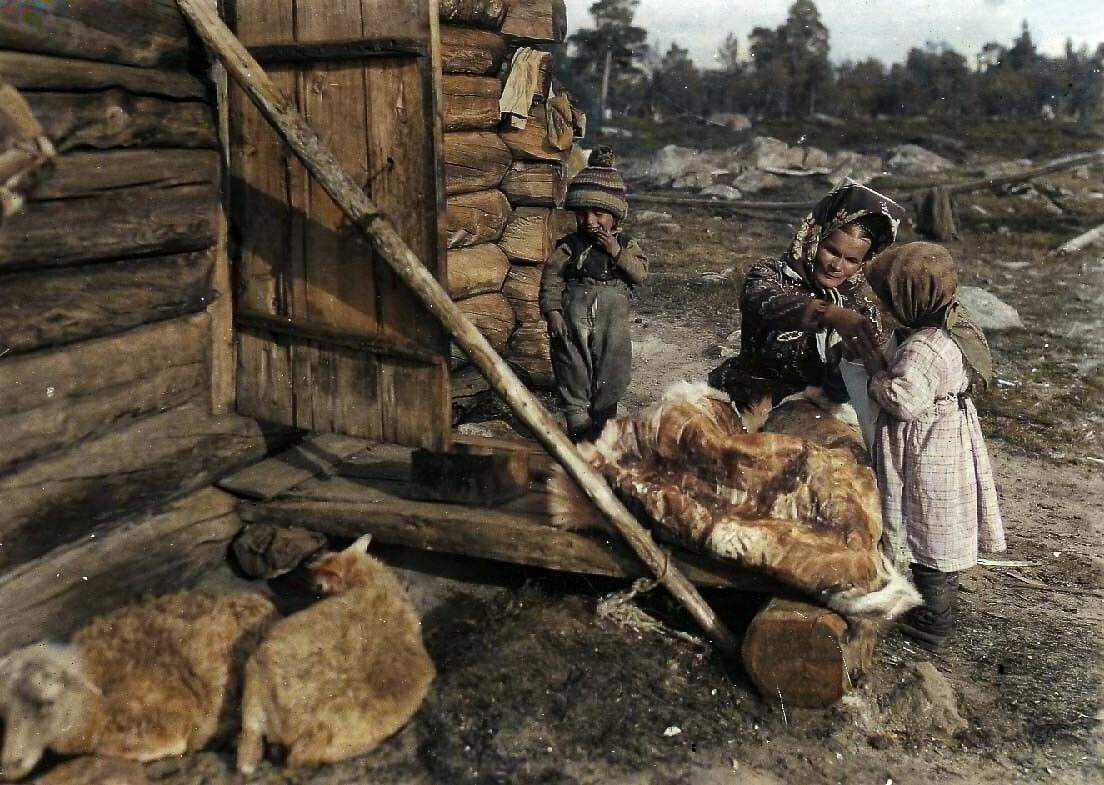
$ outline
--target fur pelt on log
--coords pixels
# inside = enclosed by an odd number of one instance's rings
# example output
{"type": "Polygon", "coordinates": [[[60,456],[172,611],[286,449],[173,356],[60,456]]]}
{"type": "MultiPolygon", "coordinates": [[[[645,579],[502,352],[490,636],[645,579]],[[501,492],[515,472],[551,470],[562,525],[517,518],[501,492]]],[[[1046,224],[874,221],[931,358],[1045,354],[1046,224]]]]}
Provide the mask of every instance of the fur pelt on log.
{"type": "MultiPolygon", "coordinates": [[[[870,469],[859,465],[848,450],[825,448],[793,436],[769,433],[747,434],[725,395],[705,385],[681,383],[670,387],[659,402],[636,415],[610,421],[596,442],[580,444],[580,452],[605,478],[626,503],[653,525],[659,535],[678,543],[763,572],[818,599],[845,616],[896,616],[921,602],[916,591],[880,551],[881,518],[875,478],[870,469]]],[[[549,480],[550,509],[554,525],[572,530],[595,524],[597,512],[570,479],[562,473],[549,480]]]]}

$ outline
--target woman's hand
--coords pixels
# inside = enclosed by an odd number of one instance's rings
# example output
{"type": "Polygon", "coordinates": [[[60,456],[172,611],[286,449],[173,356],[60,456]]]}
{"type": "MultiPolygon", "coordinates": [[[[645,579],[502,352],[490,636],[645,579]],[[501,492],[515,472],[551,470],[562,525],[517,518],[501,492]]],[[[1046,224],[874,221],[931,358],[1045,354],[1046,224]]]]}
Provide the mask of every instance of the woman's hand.
{"type": "Polygon", "coordinates": [[[865,365],[866,358],[879,354],[877,341],[878,337],[873,323],[864,315],[849,309],[836,306],[829,306],[826,310],[822,321],[836,331],[840,336],[850,354],[863,359],[865,365]]]}
{"type": "Polygon", "coordinates": [[[564,319],[561,312],[557,310],[548,312],[546,316],[549,338],[561,338],[564,334],[566,328],[564,319]]]}

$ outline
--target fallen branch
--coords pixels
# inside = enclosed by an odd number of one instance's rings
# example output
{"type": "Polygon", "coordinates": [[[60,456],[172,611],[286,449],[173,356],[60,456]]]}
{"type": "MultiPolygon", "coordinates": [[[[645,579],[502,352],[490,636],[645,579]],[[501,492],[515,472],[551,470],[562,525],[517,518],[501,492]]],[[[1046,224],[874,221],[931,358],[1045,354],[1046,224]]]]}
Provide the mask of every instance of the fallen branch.
{"type": "Polygon", "coordinates": [[[614,495],[607,483],[579,454],[541,404],[522,383],[398,234],[392,224],[343,168],[329,148],[220,19],[211,0],[177,0],[180,9],[202,39],[322,187],[358,229],[371,241],[373,248],[447,330],[514,413],[557,460],[624,537],[633,550],[661,582],[681,602],[722,652],[734,658],[740,651],[735,638],[682,573],[672,565],[647,532],[614,495]]]}
{"type": "Polygon", "coordinates": [[[1099,240],[1104,239],[1104,223],[1064,243],[1053,252],[1057,255],[1062,255],[1075,252],[1084,248],[1099,240]]]}

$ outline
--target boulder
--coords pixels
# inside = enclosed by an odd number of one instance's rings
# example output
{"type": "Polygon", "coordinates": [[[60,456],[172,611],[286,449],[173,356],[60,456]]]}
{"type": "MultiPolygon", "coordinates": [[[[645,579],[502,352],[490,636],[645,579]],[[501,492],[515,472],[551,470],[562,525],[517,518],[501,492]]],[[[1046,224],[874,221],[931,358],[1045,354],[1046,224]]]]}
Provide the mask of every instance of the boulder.
{"type": "Polygon", "coordinates": [[[727,200],[737,200],[741,198],[742,194],[738,189],[730,185],[714,184],[701,190],[701,195],[727,200]]]}
{"type": "Polygon", "coordinates": [[[800,148],[792,148],[784,142],[772,137],[755,137],[748,146],[746,154],[746,160],[749,166],[759,169],[787,169],[802,168],[804,164],[804,151],[800,148]]]}
{"type": "Polygon", "coordinates": [[[829,157],[828,167],[832,170],[829,177],[834,183],[846,177],[864,184],[884,173],[881,157],[874,155],[866,155],[851,151],[840,151],[829,157]]]}
{"type": "Polygon", "coordinates": [[[735,113],[719,113],[713,115],[709,118],[711,123],[722,126],[730,130],[737,132],[748,130],[752,127],[751,119],[746,115],[735,113]]]}
{"type": "Polygon", "coordinates": [[[783,182],[781,178],[773,174],[754,169],[749,169],[738,176],[733,182],[733,186],[746,193],[756,193],[760,191],[782,188],[783,182]]]}
{"type": "Polygon", "coordinates": [[[905,144],[890,149],[887,154],[886,165],[890,170],[900,174],[913,175],[931,174],[949,170],[955,167],[952,162],[933,152],[917,145],[905,144]]]}
{"type": "Polygon", "coordinates": [[[984,331],[998,331],[1023,328],[1024,325],[1020,316],[1015,308],[1005,303],[988,291],[973,286],[961,286],[958,293],[958,299],[967,310],[977,325],[984,331]]]}

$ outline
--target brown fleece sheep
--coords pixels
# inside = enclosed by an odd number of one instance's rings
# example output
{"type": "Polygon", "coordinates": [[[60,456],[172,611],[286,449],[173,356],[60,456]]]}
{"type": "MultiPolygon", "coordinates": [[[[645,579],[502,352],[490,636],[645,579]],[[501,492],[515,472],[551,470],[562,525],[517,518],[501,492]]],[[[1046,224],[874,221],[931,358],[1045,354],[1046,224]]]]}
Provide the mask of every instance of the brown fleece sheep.
{"type": "Polygon", "coordinates": [[[252,773],[262,758],[264,739],[286,747],[288,765],[336,762],[368,752],[399,729],[414,715],[428,691],[436,671],[422,643],[420,620],[397,579],[386,566],[367,554],[368,535],[343,551],[320,556],[309,566],[319,592],[331,596],[276,623],[247,663],[237,764],[240,773],[252,773]]]}
{"type": "Polygon", "coordinates": [[[244,593],[223,596],[191,590],[129,605],[94,620],[74,635],[69,646],[44,642],[18,649],[0,660],[0,710],[4,723],[1,778],[10,781],[23,777],[36,765],[46,748],[62,754],[93,754],[146,761],[199,749],[217,736],[234,732],[243,661],[276,611],[270,602],[259,595],[244,593]]]}

